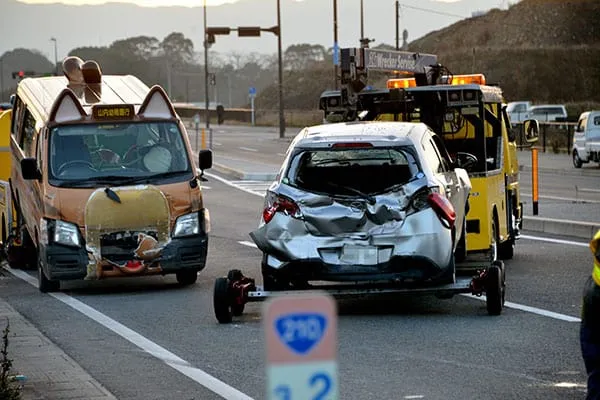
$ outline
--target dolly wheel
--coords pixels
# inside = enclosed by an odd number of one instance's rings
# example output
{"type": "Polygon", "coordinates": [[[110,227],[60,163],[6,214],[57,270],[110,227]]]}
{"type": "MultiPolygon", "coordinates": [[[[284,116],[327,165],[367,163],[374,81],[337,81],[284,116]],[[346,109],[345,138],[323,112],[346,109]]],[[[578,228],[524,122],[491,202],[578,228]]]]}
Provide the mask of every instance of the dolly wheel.
{"type": "MultiPolygon", "coordinates": [[[[233,283],[234,282],[239,281],[244,277],[241,271],[237,269],[233,269],[228,272],[228,273],[227,277],[229,281],[233,283]]],[[[239,305],[237,304],[232,304],[231,307],[233,316],[240,316],[243,314],[245,306],[244,304],[239,305]]]]}
{"type": "Polygon", "coordinates": [[[493,263],[488,269],[485,282],[486,302],[487,310],[489,315],[500,315],[502,311],[504,303],[504,285],[502,279],[502,266],[497,263],[493,263]]]}
{"type": "Polygon", "coordinates": [[[219,323],[223,324],[231,322],[233,313],[231,308],[229,292],[229,286],[228,279],[224,277],[220,277],[215,280],[213,299],[213,303],[215,315],[219,323]]]}

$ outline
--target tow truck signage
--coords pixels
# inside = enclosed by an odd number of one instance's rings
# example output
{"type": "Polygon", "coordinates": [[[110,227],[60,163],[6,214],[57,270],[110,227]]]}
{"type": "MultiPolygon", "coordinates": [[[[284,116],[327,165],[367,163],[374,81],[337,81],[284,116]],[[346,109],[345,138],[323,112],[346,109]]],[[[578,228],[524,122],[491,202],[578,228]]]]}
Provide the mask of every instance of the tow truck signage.
{"type": "Polygon", "coordinates": [[[267,352],[267,400],[274,400],[317,399],[324,400],[338,400],[338,387],[336,353],[337,329],[337,312],[335,302],[332,297],[324,294],[303,294],[275,298],[267,302],[264,311],[264,324],[267,352]]]}
{"type": "Polygon", "coordinates": [[[416,72],[423,72],[425,67],[432,65],[437,63],[437,56],[430,54],[380,50],[372,49],[364,49],[365,57],[365,68],[372,70],[393,71],[416,72]]]}

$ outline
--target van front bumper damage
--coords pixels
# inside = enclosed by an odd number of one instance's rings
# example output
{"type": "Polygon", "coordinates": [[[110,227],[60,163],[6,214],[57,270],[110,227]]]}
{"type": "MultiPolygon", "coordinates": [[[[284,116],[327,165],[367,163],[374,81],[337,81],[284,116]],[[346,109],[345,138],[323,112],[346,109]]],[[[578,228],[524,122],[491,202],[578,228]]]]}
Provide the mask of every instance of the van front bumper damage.
{"type": "Polygon", "coordinates": [[[122,262],[117,262],[104,258],[97,261],[94,256],[83,248],[77,248],[56,244],[41,245],[39,249],[40,255],[46,276],[51,280],[65,280],[98,279],[113,277],[157,275],[165,275],[187,270],[202,271],[206,264],[208,245],[208,236],[204,233],[197,235],[171,239],[160,251],[156,258],[145,260],[133,257],[129,260],[122,262]]]}

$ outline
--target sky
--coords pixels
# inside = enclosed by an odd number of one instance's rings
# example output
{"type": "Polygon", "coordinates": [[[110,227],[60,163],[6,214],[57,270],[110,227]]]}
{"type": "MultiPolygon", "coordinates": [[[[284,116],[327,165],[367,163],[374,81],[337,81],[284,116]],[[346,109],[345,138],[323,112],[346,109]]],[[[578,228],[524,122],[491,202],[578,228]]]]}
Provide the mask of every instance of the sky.
{"type": "MultiPolygon", "coordinates": [[[[102,4],[110,2],[132,3],[141,6],[153,7],[162,6],[185,6],[190,7],[203,5],[203,0],[19,0],[24,3],[35,4],[43,4],[60,2],[65,4],[76,5],[88,4],[93,5],[102,4]]],[[[214,6],[229,3],[234,3],[238,0],[206,0],[207,6],[214,6]]],[[[436,0],[442,2],[456,2],[461,0],[436,0]]],[[[295,0],[299,2],[304,0],[295,0]]]]}

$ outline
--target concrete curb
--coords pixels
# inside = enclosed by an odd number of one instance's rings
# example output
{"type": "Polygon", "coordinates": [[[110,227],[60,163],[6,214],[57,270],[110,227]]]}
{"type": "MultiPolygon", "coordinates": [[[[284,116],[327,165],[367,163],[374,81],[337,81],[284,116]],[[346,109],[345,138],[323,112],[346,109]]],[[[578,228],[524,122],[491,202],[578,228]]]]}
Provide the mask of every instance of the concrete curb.
{"type": "Polygon", "coordinates": [[[559,235],[570,236],[590,240],[600,228],[600,223],[592,223],[576,221],[554,219],[548,218],[543,218],[531,216],[523,216],[523,226],[525,231],[531,231],[559,235]]]}

